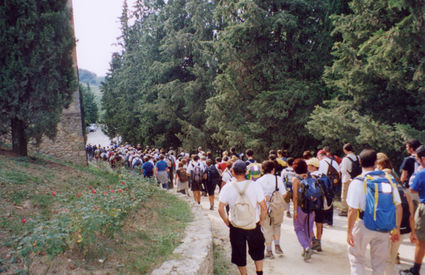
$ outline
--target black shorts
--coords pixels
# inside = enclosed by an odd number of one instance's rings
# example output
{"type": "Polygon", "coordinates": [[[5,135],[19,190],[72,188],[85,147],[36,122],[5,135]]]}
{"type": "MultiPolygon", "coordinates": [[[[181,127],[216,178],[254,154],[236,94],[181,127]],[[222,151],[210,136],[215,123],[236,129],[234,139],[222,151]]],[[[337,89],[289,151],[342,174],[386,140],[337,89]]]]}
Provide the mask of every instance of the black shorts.
{"type": "Polygon", "coordinates": [[[206,183],[206,188],[209,196],[215,195],[214,194],[216,187],[216,183],[206,183]]]}
{"type": "Polygon", "coordinates": [[[264,260],[265,240],[259,224],[258,223],[256,228],[252,230],[248,230],[232,227],[234,226],[230,225],[230,240],[232,251],[231,262],[239,266],[246,266],[246,246],[248,242],[248,253],[254,261],[264,260]]]}
{"type": "Polygon", "coordinates": [[[201,184],[203,183],[198,183],[192,182],[191,185],[191,190],[194,191],[200,191],[201,189],[201,184]]]}
{"type": "Polygon", "coordinates": [[[316,210],[315,213],[315,222],[318,223],[326,223],[330,225],[334,224],[333,223],[333,207],[332,207],[328,210],[316,210]]]}

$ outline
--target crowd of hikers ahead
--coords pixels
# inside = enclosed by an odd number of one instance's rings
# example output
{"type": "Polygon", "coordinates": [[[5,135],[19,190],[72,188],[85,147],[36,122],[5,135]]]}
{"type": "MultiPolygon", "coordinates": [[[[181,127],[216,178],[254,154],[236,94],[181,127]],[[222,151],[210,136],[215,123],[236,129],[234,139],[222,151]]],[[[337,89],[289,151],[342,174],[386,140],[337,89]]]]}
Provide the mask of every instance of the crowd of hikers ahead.
{"type": "Polygon", "coordinates": [[[167,190],[175,187],[177,191],[190,196],[200,205],[202,195],[209,197],[210,209],[214,210],[214,196],[217,192],[219,196],[218,212],[230,231],[231,261],[238,267],[241,274],[246,274],[246,248],[255,263],[257,274],[262,274],[264,258],[274,259],[275,255],[285,254],[280,245],[281,228],[284,217],[293,218],[294,229],[302,250],[302,257],[308,263],[314,251],[322,252],[323,225],[333,226],[334,204],[339,206],[338,216],[347,217],[347,233],[348,257],[352,274],[365,274],[365,254],[369,244],[373,274],[395,274],[395,264],[400,263],[398,252],[402,239],[408,235],[416,245],[414,264],[410,269],[400,271],[401,275],[419,274],[425,251],[425,168],[425,146],[416,140],[408,140],[405,147],[409,155],[402,162],[399,176],[387,155],[367,148],[357,155],[350,144],[343,145],[345,155],[342,159],[330,152],[328,146],[314,154],[306,150],[302,157],[292,158],[283,150],[269,150],[269,158],[259,163],[251,149],[238,154],[234,147],[214,158],[211,151],[204,152],[200,146],[192,156],[183,150],[177,153],[171,148],[167,151],[146,146],[114,145],[107,147],[87,145],[89,161],[107,161],[111,168],[125,167],[145,177],[155,178],[158,185],[167,190]]]}

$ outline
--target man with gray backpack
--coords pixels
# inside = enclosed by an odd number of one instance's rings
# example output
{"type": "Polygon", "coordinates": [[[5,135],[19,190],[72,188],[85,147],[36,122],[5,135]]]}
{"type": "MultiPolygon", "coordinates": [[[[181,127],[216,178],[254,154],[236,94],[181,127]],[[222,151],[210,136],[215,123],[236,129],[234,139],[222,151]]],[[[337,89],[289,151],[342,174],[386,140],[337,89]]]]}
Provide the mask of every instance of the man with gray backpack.
{"type": "Polygon", "coordinates": [[[237,265],[241,275],[247,274],[246,265],[246,248],[248,243],[249,253],[255,263],[257,275],[263,274],[264,244],[264,237],[261,228],[267,215],[267,208],[263,191],[260,185],[250,180],[246,180],[245,176],[247,168],[245,162],[238,160],[232,166],[233,181],[225,185],[220,192],[218,211],[225,224],[230,228],[231,258],[231,262],[237,265]],[[230,207],[230,216],[228,216],[225,209],[228,204],[230,207]]]}
{"type": "Polygon", "coordinates": [[[266,243],[266,258],[273,258],[272,243],[274,240],[275,248],[275,254],[284,255],[280,245],[281,225],[283,221],[284,212],[286,208],[286,205],[284,200],[286,196],[286,190],[283,184],[283,182],[280,176],[275,175],[275,163],[272,161],[264,161],[261,166],[262,168],[263,176],[258,179],[256,183],[261,185],[265,196],[268,209],[268,214],[262,227],[266,243]]]}
{"type": "Polygon", "coordinates": [[[400,234],[400,228],[402,212],[400,196],[393,177],[389,174],[383,171],[375,171],[377,164],[377,154],[375,150],[365,149],[360,154],[360,160],[362,167],[362,172],[361,176],[354,179],[349,186],[347,197],[347,203],[349,207],[347,232],[348,254],[352,275],[357,274],[365,274],[366,259],[365,255],[368,245],[370,245],[371,262],[373,271],[373,274],[384,274],[389,251],[389,235],[390,231],[392,241],[398,241],[400,234]]]}

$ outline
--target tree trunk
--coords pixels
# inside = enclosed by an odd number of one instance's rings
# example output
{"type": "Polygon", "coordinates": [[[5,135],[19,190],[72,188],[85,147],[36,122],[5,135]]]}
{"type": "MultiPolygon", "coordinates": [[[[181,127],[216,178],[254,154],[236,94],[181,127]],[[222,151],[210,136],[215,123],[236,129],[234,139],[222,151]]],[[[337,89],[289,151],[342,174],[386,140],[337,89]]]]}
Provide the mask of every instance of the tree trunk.
{"type": "Polygon", "coordinates": [[[17,118],[13,118],[11,121],[12,134],[12,138],[13,152],[14,152],[22,156],[27,156],[27,138],[25,132],[25,126],[24,121],[21,120],[17,118]]]}

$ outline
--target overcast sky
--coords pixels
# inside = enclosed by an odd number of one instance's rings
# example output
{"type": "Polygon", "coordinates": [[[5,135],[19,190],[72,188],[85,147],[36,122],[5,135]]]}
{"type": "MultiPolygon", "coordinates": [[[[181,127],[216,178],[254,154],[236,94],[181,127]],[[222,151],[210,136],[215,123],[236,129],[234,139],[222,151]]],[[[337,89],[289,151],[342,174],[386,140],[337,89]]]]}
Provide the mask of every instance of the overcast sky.
{"type": "MultiPolygon", "coordinates": [[[[123,0],[73,0],[74,21],[77,44],[77,50],[78,64],[79,68],[86,69],[95,73],[99,76],[104,76],[109,69],[109,65],[112,54],[120,49],[115,45],[120,34],[120,27],[119,20],[122,10],[123,0]]],[[[132,1],[128,1],[130,8],[132,1]]]]}

